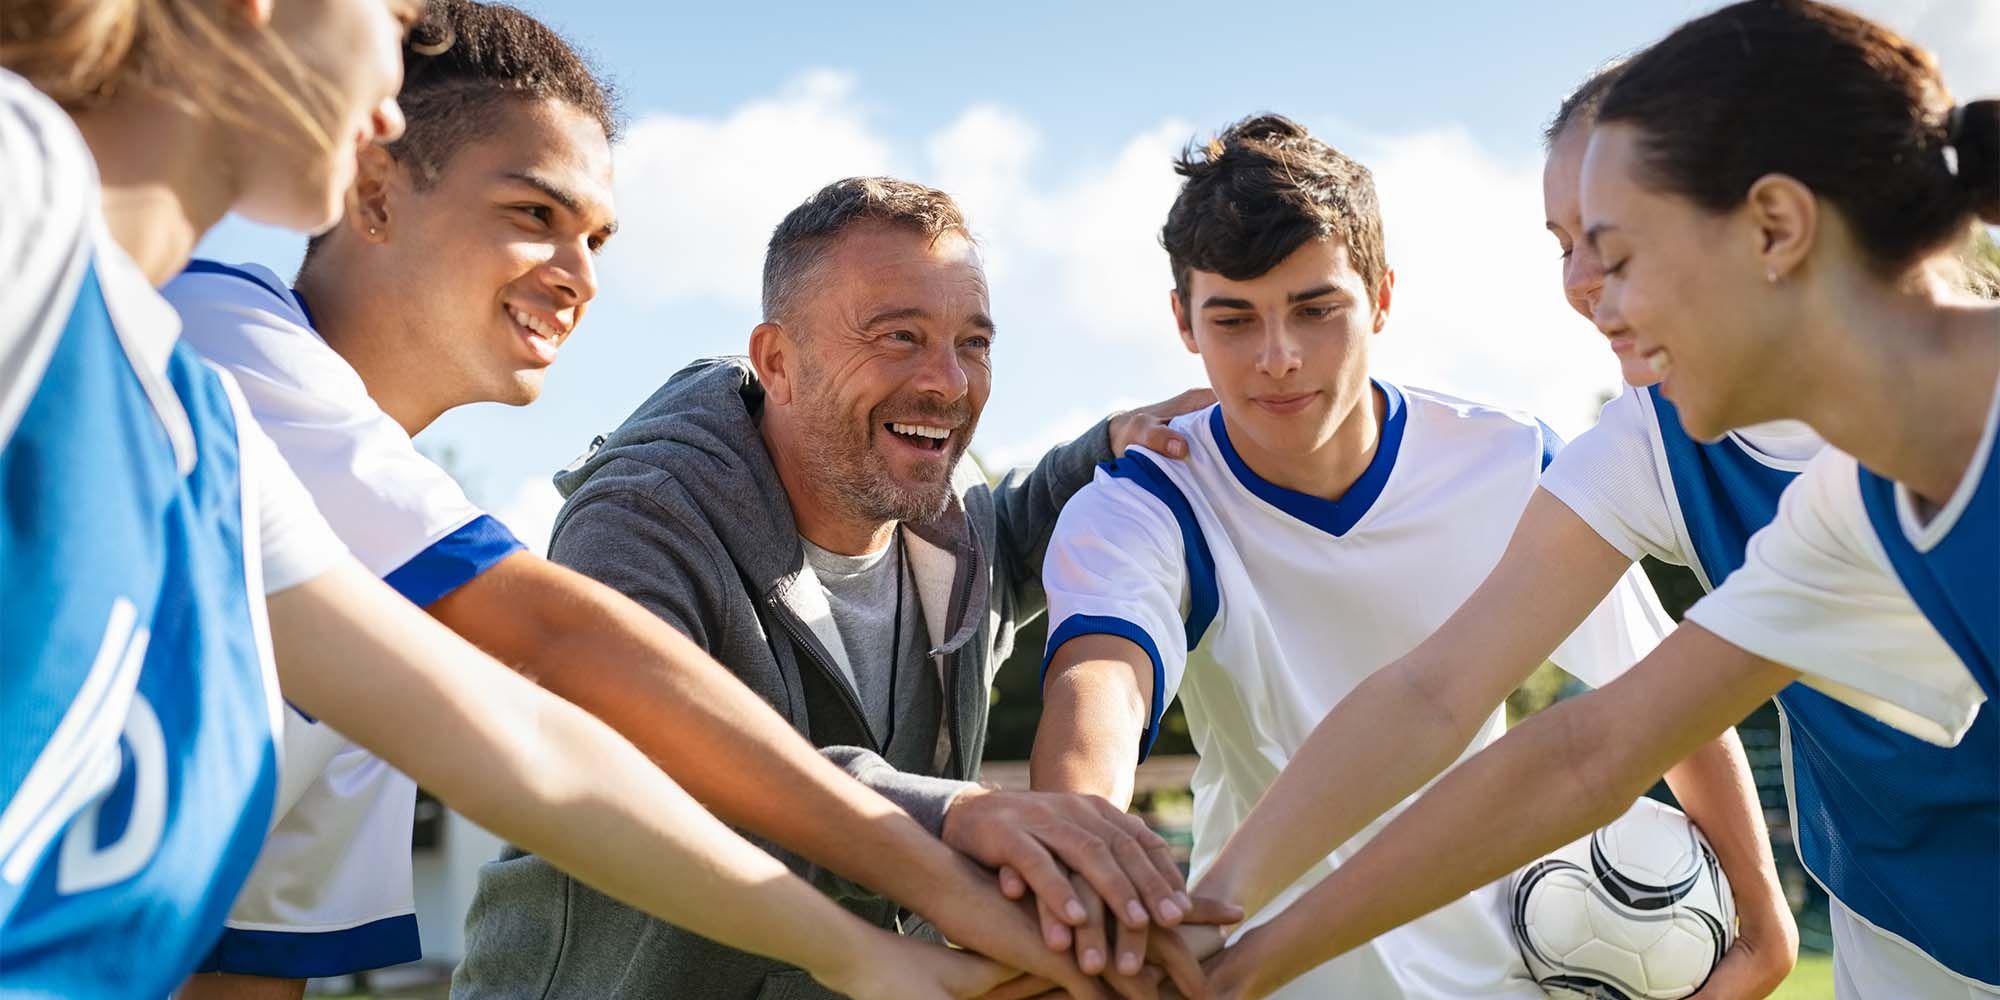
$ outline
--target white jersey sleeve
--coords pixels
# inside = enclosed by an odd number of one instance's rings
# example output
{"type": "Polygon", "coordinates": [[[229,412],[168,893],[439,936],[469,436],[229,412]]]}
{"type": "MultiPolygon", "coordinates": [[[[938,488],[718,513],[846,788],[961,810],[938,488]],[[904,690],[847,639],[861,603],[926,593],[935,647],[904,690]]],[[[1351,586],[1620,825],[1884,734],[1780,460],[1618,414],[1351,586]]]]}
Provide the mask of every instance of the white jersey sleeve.
{"type": "Polygon", "coordinates": [[[1827,447],[1782,495],[1775,520],[1750,538],[1744,566],[1688,612],[1687,619],[1754,654],[1803,672],[1803,682],[1916,737],[1947,746],[1968,729],[1985,697],[1979,685],[1902,587],[1871,525],[1860,494],[1856,461],[1847,455],[1827,447]]]}
{"type": "Polygon", "coordinates": [[[197,262],[163,290],[182,316],[185,340],[237,379],[256,418],[342,539],[364,565],[416,604],[427,606],[522,547],[504,527],[473,504],[449,474],[417,450],[406,432],[375,403],[356,371],[315,332],[297,297],[266,269],[197,262]]]}
{"type": "Polygon", "coordinates": [[[1042,669],[1064,643],[1083,635],[1104,634],[1124,637],[1143,649],[1152,662],[1152,690],[1141,757],[1157,737],[1160,718],[1180,687],[1188,656],[1184,614],[1189,588],[1182,536],[1175,519],[1162,502],[1131,481],[1113,477],[1100,469],[1094,481],[1066,502],[1051,539],[1042,571],[1051,630],[1042,669]]]}
{"type": "Polygon", "coordinates": [[[1649,556],[1683,566],[1689,562],[1677,538],[1667,496],[1662,489],[1663,474],[1653,442],[1652,414],[1641,399],[1643,391],[1629,388],[1603,406],[1598,423],[1565,446],[1543,474],[1540,486],[1584,520],[1597,534],[1632,561],[1649,556]]]}

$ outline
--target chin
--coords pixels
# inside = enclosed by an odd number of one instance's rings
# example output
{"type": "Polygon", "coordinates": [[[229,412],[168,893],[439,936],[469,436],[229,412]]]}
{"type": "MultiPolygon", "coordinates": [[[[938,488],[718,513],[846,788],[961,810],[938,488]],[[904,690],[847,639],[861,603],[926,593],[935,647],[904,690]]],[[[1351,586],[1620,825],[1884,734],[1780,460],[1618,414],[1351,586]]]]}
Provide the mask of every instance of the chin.
{"type": "Polygon", "coordinates": [[[525,406],[536,402],[542,393],[544,384],[545,372],[541,370],[530,370],[516,373],[508,382],[504,390],[493,397],[492,401],[514,406],[525,406]]]}
{"type": "Polygon", "coordinates": [[[1636,389],[1643,389],[1657,384],[1663,379],[1642,359],[1635,358],[1630,360],[1620,359],[1621,379],[1628,385],[1636,389]]]}

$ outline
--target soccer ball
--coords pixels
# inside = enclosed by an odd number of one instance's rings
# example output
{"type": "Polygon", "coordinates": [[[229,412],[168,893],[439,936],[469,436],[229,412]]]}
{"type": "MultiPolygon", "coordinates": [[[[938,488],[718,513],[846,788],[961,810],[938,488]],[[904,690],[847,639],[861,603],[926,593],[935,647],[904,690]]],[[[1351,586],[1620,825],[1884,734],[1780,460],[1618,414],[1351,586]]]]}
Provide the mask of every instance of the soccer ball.
{"type": "Polygon", "coordinates": [[[1734,940],[1735,916],[1731,891],[1706,840],[1681,811],[1643,797],[1619,820],[1529,865],[1514,876],[1512,915],[1517,940],[1530,973],[1553,1000],[1681,1000],[1699,990],[1734,940]]]}

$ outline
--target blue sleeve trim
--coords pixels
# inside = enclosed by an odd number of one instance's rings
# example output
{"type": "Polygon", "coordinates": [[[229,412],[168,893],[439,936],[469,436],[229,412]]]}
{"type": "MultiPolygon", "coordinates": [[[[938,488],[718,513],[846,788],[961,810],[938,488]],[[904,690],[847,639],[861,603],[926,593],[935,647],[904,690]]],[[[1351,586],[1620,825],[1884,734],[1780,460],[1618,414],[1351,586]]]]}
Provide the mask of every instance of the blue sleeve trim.
{"type": "Polygon", "coordinates": [[[1548,425],[1538,418],[1536,422],[1541,434],[1541,446],[1540,469],[1545,472],[1566,443],[1563,438],[1548,425]]]}
{"type": "Polygon", "coordinates": [[[1140,646],[1152,662],[1153,681],[1147,726],[1141,738],[1139,760],[1143,762],[1148,757],[1159,734],[1159,727],[1164,711],[1164,667],[1157,645],[1144,628],[1127,620],[1109,616],[1073,615],[1062,622],[1050,635],[1041,669],[1044,682],[1052,658],[1062,645],[1079,636],[1103,634],[1125,638],[1140,646]]]}
{"type": "Polygon", "coordinates": [[[1177,485],[1151,460],[1136,452],[1130,452],[1100,467],[1110,476],[1129,480],[1157,498],[1168,508],[1182,532],[1190,589],[1190,603],[1186,624],[1186,644],[1189,651],[1195,649],[1219,612],[1219,595],[1213,557],[1191,506],[1177,485]]]}
{"type": "Polygon", "coordinates": [[[383,578],[392,588],[420,607],[428,607],[510,555],[525,548],[505,526],[489,515],[482,514],[436,542],[383,578]]]}
{"type": "Polygon", "coordinates": [[[413,914],[402,914],[338,931],[326,932],[255,931],[226,928],[215,946],[196,971],[295,979],[344,975],[416,961],[422,957],[417,919],[413,914]]]}

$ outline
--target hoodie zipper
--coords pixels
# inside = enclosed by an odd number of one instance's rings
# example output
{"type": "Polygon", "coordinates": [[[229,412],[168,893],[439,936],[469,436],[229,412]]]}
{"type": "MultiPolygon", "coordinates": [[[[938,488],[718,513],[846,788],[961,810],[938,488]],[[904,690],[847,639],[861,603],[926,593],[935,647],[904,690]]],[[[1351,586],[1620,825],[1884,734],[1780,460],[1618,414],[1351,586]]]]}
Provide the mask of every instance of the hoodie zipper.
{"type": "Polygon", "coordinates": [[[877,744],[877,738],[866,719],[865,712],[844,676],[821,652],[816,640],[810,639],[802,624],[786,609],[777,594],[767,595],[766,601],[792,641],[805,655],[831,682],[862,732],[867,734],[869,748],[879,755],[886,751],[877,744]]]}

